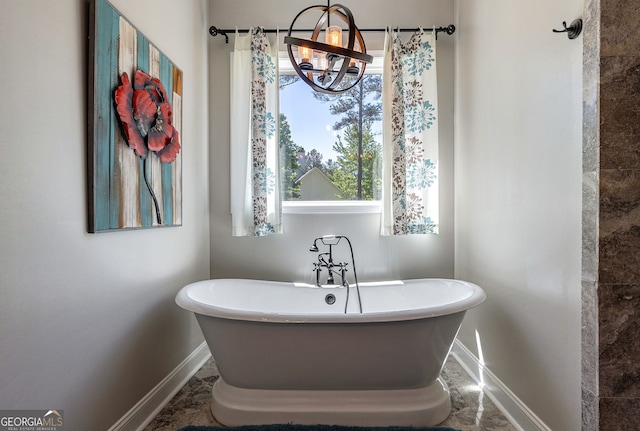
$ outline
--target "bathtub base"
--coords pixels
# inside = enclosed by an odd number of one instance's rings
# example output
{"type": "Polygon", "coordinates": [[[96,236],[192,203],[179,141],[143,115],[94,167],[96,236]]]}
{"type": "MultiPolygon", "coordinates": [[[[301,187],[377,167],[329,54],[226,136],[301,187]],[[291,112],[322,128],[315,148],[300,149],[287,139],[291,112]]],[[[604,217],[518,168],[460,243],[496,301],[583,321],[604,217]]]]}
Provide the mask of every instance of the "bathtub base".
{"type": "Polygon", "coordinates": [[[228,384],[220,377],[213,387],[211,409],[214,416],[221,424],[228,426],[293,423],[362,426],[434,426],[444,421],[450,413],[451,407],[449,388],[439,377],[434,383],[426,387],[413,389],[372,390],[280,390],[239,388],[228,384]]]}

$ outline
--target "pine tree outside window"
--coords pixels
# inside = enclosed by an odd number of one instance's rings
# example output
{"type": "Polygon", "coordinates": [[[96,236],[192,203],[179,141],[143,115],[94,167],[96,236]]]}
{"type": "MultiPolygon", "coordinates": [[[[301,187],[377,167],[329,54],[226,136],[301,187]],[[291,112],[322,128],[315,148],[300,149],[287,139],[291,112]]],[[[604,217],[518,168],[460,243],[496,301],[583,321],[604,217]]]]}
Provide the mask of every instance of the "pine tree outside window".
{"type": "Polygon", "coordinates": [[[381,188],[382,120],[382,53],[375,55],[374,64],[367,66],[366,74],[359,83],[349,91],[339,95],[330,95],[316,92],[297,77],[286,56],[280,56],[280,143],[284,205],[311,201],[329,207],[333,204],[358,206],[366,202],[378,204],[381,188]]]}

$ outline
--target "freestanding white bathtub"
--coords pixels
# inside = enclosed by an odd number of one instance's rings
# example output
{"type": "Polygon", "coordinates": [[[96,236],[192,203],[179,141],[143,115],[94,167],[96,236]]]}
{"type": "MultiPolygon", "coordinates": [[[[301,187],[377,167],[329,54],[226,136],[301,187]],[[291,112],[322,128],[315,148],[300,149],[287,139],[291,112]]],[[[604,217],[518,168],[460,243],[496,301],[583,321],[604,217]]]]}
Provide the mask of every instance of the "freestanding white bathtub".
{"type": "Polygon", "coordinates": [[[216,279],[193,283],[182,288],[175,299],[179,306],[194,312],[219,370],[220,377],[213,387],[212,412],[218,421],[227,426],[282,423],[378,426],[433,426],[448,418],[451,408],[449,391],[440,374],[466,311],[485,300],[485,292],[476,285],[462,281],[442,279],[427,279],[359,284],[363,313],[359,312],[356,288],[352,285],[346,314],[347,288],[334,286],[318,287],[305,284],[236,279],[216,279]]]}

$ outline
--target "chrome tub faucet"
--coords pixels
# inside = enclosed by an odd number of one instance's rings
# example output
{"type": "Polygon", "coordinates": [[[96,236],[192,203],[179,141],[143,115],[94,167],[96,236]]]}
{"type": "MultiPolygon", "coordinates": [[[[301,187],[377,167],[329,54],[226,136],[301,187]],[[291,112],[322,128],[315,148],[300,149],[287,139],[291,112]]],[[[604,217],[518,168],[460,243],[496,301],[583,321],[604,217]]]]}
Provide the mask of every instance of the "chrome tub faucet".
{"type": "Polygon", "coordinates": [[[332,235],[324,235],[326,236],[316,238],[313,243],[310,249],[311,252],[319,252],[317,241],[320,240],[323,245],[328,245],[330,251],[318,254],[318,261],[314,263],[314,268],[313,270],[316,274],[316,284],[319,288],[322,284],[320,279],[320,275],[323,267],[327,269],[327,285],[336,285],[334,277],[334,274],[338,274],[341,278],[341,285],[348,288],[348,283],[346,275],[348,263],[340,262],[336,264],[333,260],[333,252],[332,247],[337,244],[341,239],[347,237],[332,235]]]}

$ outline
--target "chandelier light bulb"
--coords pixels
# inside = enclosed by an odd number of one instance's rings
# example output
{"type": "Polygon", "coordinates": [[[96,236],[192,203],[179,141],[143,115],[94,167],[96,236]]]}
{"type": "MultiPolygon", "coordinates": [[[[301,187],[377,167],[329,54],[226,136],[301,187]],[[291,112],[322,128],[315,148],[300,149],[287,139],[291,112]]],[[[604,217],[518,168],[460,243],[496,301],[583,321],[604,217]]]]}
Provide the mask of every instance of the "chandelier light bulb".
{"type": "Polygon", "coordinates": [[[298,55],[300,59],[299,65],[301,69],[313,69],[313,49],[303,46],[298,46],[298,55]]]}
{"type": "Polygon", "coordinates": [[[338,47],[342,47],[342,30],[339,26],[334,25],[327,27],[326,36],[326,43],[333,46],[338,47]]]}

